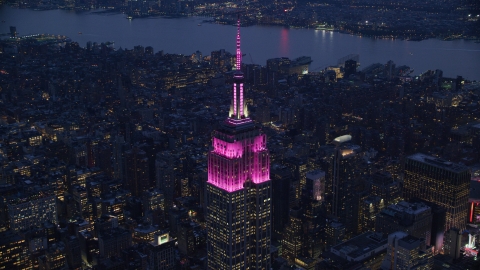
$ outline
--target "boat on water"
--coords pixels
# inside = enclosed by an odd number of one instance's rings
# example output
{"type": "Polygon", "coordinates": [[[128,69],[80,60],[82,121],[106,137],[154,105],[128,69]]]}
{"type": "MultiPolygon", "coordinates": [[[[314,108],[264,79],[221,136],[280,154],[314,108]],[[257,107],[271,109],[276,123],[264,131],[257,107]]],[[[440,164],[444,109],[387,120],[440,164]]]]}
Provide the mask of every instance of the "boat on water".
{"type": "Polygon", "coordinates": [[[203,24],[199,23],[198,26],[201,26],[203,24]]]}
{"type": "Polygon", "coordinates": [[[83,32],[78,32],[79,35],[83,34],[81,33],[83,32]]]}

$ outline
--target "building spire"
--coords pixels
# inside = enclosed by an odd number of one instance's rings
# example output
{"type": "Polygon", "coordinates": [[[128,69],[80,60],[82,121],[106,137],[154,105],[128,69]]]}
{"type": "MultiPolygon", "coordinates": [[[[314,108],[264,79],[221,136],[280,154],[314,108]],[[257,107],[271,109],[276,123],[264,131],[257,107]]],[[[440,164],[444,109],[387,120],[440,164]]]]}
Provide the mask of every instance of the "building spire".
{"type": "Polygon", "coordinates": [[[241,50],[240,28],[240,15],[238,15],[237,20],[237,28],[236,47],[236,69],[237,71],[241,70],[241,63],[242,59],[241,50]]]}
{"type": "Polygon", "coordinates": [[[232,101],[229,114],[229,118],[235,120],[239,120],[243,119],[248,118],[248,113],[244,99],[244,76],[241,70],[242,56],[240,45],[241,45],[240,36],[240,15],[238,15],[237,24],[236,50],[236,70],[234,74],[234,79],[232,95],[232,101]]]}

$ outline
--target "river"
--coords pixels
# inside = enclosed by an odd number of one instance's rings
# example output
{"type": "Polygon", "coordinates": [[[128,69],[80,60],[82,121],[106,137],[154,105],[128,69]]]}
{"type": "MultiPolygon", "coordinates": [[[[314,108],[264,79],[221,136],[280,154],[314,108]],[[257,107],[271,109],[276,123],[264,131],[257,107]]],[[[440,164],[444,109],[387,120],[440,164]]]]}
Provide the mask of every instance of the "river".
{"type": "MultiPolygon", "coordinates": [[[[397,65],[406,65],[415,69],[414,75],[430,69],[442,69],[445,77],[454,77],[460,75],[467,79],[480,81],[480,43],[463,40],[443,41],[435,39],[420,41],[409,41],[393,39],[375,39],[350,35],[341,33],[309,29],[290,29],[274,26],[251,26],[241,28],[242,42],[242,52],[246,54],[242,61],[248,64],[252,63],[265,65],[268,58],[283,57],[295,58],[303,55],[312,57],[311,71],[316,71],[331,65],[336,65],[338,59],[350,54],[360,54],[361,69],[373,63],[385,63],[392,59],[397,65]]],[[[66,35],[84,47],[88,41],[97,42],[114,41],[116,48],[125,48],[132,49],[135,45],[152,46],[155,51],[162,50],[166,53],[191,54],[198,50],[204,55],[209,55],[212,50],[223,49],[235,53],[235,27],[201,22],[206,18],[197,17],[169,18],[152,17],[128,20],[124,14],[99,12],[82,12],[59,10],[36,11],[27,9],[16,9],[3,4],[0,8],[0,22],[0,34],[9,33],[9,26],[16,26],[19,35],[25,35],[42,33],[66,35]]]]}

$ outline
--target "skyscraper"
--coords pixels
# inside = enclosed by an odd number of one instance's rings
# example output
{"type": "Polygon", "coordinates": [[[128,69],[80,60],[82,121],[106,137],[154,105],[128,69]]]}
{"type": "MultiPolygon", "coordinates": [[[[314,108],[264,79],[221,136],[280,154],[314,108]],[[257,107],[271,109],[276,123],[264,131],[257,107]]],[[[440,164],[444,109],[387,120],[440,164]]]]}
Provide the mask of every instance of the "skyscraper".
{"type": "Polygon", "coordinates": [[[235,70],[231,105],[229,115],[213,136],[213,149],[208,156],[208,180],[206,186],[206,216],[208,233],[207,240],[208,269],[270,269],[271,215],[271,190],[269,153],[266,147],[266,135],[259,130],[248,116],[244,97],[244,76],[241,70],[240,23],[238,19],[236,59],[236,72],[235,70]]]}
{"type": "Polygon", "coordinates": [[[345,135],[334,139],[334,144],[336,144],[335,155],[333,166],[331,184],[332,182],[332,193],[333,197],[332,204],[332,215],[338,218],[339,221],[345,225],[347,234],[351,234],[357,230],[357,225],[355,221],[358,217],[359,192],[361,191],[362,183],[361,177],[364,171],[362,167],[362,152],[360,146],[352,144],[350,135],[345,135]]]}
{"type": "Polygon", "coordinates": [[[149,171],[148,164],[148,160],[145,151],[141,150],[137,145],[133,149],[125,152],[125,161],[126,183],[127,185],[134,196],[140,197],[143,192],[147,190],[150,186],[149,171]]]}
{"type": "Polygon", "coordinates": [[[407,158],[405,162],[405,172],[404,187],[403,191],[405,199],[419,198],[436,204],[446,209],[446,226],[445,230],[452,228],[464,229],[466,227],[470,181],[471,175],[469,168],[461,164],[457,164],[423,154],[417,153],[407,158]]]}
{"type": "Polygon", "coordinates": [[[303,240],[302,219],[302,208],[296,207],[290,210],[290,220],[284,231],[282,242],[283,253],[282,256],[291,264],[295,264],[295,259],[302,255],[304,239],[303,240]]]}

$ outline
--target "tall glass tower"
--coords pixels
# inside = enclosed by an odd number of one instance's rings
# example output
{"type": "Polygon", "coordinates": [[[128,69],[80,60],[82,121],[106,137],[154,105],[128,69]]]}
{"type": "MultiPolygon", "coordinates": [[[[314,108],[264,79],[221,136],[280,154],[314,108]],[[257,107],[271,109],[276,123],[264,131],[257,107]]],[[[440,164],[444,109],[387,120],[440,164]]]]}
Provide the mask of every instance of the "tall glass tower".
{"type": "Polygon", "coordinates": [[[271,195],[270,164],[266,141],[266,137],[248,116],[244,97],[244,76],[241,70],[240,23],[238,19],[236,59],[236,72],[235,70],[231,105],[229,115],[218,130],[214,131],[213,142],[213,149],[208,156],[208,179],[206,187],[206,199],[207,209],[206,216],[208,235],[207,241],[208,263],[208,269],[270,269],[271,221],[271,195]]]}

